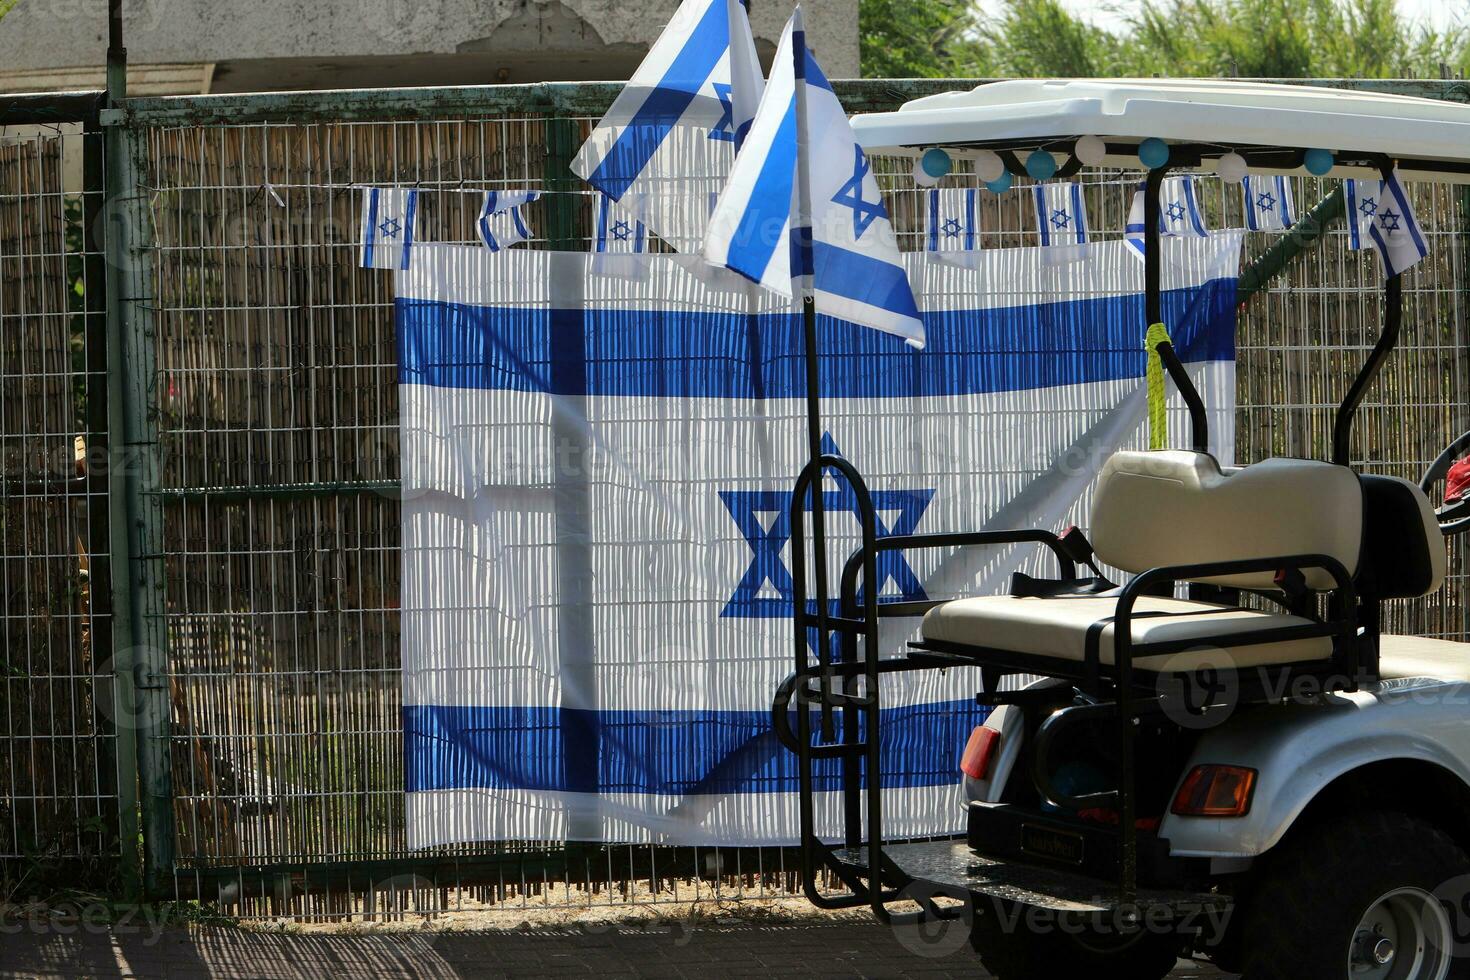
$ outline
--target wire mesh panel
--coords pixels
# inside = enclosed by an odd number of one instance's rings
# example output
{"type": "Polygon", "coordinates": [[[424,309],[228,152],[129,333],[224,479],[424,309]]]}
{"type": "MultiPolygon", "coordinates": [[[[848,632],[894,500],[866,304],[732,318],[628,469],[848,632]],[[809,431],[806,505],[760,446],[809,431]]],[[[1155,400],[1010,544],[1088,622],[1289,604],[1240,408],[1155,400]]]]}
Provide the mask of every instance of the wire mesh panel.
{"type": "Polygon", "coordinates": [[[4,126],[0,120],[0,617],[0,874],[7,894],[63,877],[73,884],[110,873],[115,865],[117,801],[110,698],[110,652],[105,347],[100,212],[101,137],[80,125],[4,126]]]}
{"type": "MultiPolygon", "coordinates": [[[[503,901],[563,905],[786,893],[797,883],[782,851],[565,845],[558,841],[472,844],[410,852],[405,847],[399,641],[398,393],[391,276],[357,265],[359,190],[366,185],[414,186],[435,241],[476,242],[474,222],[483,190],[556,190],[528,208],[533,247],[588,248],[591,229],[590,195],[569,180],[565,163],[592,120],[582,112],[461,111],[434,118],[427,105],[411,119],[375,119],[358,104],[349,118],[245,123],[219,118],[148,128],[146,183],[154,220],[155,300],[166,576],[175,882],[180,894],[220,900],[239,914],[353,915],[503,901]]],[[[1340,223],[1324,242],[1243,303],[1238,334],[1237,456],[1241,463],[1275,455],[1327,456],[1335,404],[1377,336],[1379,275],[1373,254],[1347,252],[1340,223]]],[[[1414,477],[1470,419],[1465,382],[1464,201],[1459,192],[1421,186],[1414,193],[1434,254],[1408,277],[1405,340],[1360,414],[1354,453],[1367,469],[1414,477]]],[[[982,245],[989,248],[1035,244],[1036,227],[1029,185],[1021,180],[1012,192],[981,195],[982,245]]],[[[1389,627],[1463,638],[1465,567],[1461,548],[1446,591],[1390,613],[1389,627]]],[[[1137,176],[1091,170],[1080,176],[1095,235],[1121,234],[1137,176]]],[[[908,177],[911,161],[876,160],[904,248],[921,248],[924,198],[908,177]]],[[[1201,181],[1211,227],[1241,226],[1240,189],[1209,176],[1201,181]]],[[[1299,212],[1330,195],[1337,182],[1294,180],[1299,212]]],[[[1279,236],[1247,235],[1247,264],[1259,258],[1279,236]]],[[[964,166],[945,186],[980,186],[964,166]]]]}

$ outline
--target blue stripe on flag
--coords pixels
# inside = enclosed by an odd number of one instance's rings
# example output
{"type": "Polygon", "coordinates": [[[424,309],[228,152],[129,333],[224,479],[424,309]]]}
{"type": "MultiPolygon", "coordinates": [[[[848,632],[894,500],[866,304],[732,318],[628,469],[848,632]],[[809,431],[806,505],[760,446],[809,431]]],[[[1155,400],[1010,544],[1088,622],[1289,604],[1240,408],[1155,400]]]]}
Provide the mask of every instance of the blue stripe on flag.
{"type": "Polygon", "coordinates": [[[730,242],[725,261],[726,266],[757,282],[761,281],[778,246],[782,245],[781,232],[791,216],[791,199],[795,178],[796,156],[796,114],[794,98],[782,119],[730,242]]]}
{"type": "Polygon", "coordinates": [[[859,302],[915,320],[921,317],[904,267],[860,252],[818,240],[813,243],[814,287],[819,291],[859,302]]]}
{"type": "Polygon", "coordinates": [[[1047,209],[1044,185],[1038,184],[1033,189],[1033,193],[1039,233],[1040,242],[1043,247],[1051,246],[1050,228],[1047,219],[1047,209]]]}
{"type": "Polygon", "coordinates": [[[645,167],[698,94],[728,48],[728,12],[724,3],[713,0],[668,69],[587,179],[588,183],[619,201],[645,167]]]}
{"type": "Polygon", "coordinates": [[[939,189],[931,189],[929,193],[929,251],[938,251],[938,225],[939,189]]]}
{"type": "Polygon", "coordinates": [[[1086,213],[1081,192],[1081,185],[1075,182],[1070,185],[1070,192],[1073,214],[1073,223],[1075,227],[1076,244],[1085,244],[1087,239],[1086,224],[1086,213]]]}
{"type": "Polygon", "coordinates": [[[408,191],[405,213],[404,226],[404,237],[400,259],[399,268],[405,270],[409,268],[411,250],[413,242],[418,192],[416,188],[408,191]]]}
{"type": "MultiPolygon", "coordinates": [[[[401,298],[395,303],[401,383],[472,389],[513,390],[582,395],[735,398],[802,398],[805,390],[800,317],[792,313],[751,316],[735,312],[610,310],[570,311],[465,305],[401,298]],[[580,348],[585,335],[588,354],[586,366],[557,373],[561,351],[580,348]]],[[[923,314],[929,344],[923,353],[908,348],[901,339],[825,317],[819,318],[821,388],[825,397],[896,398],[965,395],[1142,377],[1145,357],[1138,339],[1144,319],[1143,297],[1134,295],[989,310],[950,310],[923,314]]],[[[1186,361],[1233,360],[1236,280],[1217,279],[1201,287],[1164,292],[1162,310],[1186,361]]]]}
{"type": "Polygon", "coordinates": [[[976,231],[977,227],[975,210],[976,206],[976,192],[968,189],[965,194],[966,208],[966,229],[965,248],[973,250],[976,245],[976,231]]]}
{"type": "Polygon", "coordinates": [[[367,223],[367,233],[364,244],[363,266],[373,267],[374,256],[376,244],[380,190],[372,187],[369,191],[369,211],[367,223]]]}
{"type": "MultiPolygon", "coordinates": [[[[775,740],[769,710],[745,711],[696,710],[595,710],[512,706],[405,706],[402,711],[405,746],[405,784],[408,792],[471,788],[573,792],[632,793],[656,795],[793,793],[798,790],[796,758],[775,740]],[[586,761],[580,772],[569,773],[567,759],[586,761]]],[[[883,709],[882,767],[884,788],[957,784],[959,759],[971,729],[983,721],[988,711],[969,699],[883,709]]],[[[821,760],[814,768],[817,791],[840,790],[840,760],[821,760]]]]}

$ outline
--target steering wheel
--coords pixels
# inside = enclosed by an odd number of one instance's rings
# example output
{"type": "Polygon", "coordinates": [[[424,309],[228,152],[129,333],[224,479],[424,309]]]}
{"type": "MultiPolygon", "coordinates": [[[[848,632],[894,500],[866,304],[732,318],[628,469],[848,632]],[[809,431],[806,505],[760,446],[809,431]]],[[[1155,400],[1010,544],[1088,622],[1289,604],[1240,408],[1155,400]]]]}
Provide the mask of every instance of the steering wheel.
{"type": "MultiPolygon", "coordinates": [[[[1431,488],[1446,478],[1449,470],[1470,445],[1470,430],[1451,443],[1432,463],[1420,481],[1420,487],[1427,495],[1431,495],[1431,488]]],[[[1464,496],[1460,501],[1439,507],[1435,513],[1442,532],[1446,537],[1470,530],[1470,496],[1464,496]]]]}

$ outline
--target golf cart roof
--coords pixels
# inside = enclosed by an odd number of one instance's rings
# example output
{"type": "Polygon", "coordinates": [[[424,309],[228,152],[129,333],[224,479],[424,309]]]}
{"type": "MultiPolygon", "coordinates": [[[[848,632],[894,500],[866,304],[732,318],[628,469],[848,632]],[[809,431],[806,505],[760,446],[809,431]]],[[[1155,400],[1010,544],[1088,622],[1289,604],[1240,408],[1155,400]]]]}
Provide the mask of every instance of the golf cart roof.
{"type": "Polygon", "coordinates": [[[871,152],[909,153],[935,146],[956,150],[1058,148],[1088,134],[1103,138],[1109,147],[1105,166],[1143,168],[1136,157],[1137,144],[1152,136],[1170,143],[1180,164],[1211,170],[1214,158],[1233,149],[1246,157],[1253,170],[1287,172],[1300,168],[1302,151],[1326,148],[1337,155],[1333,176],[1371,176],[1385,157],[1395,160],[1406,177],[1470,184],[1470,105],[1423,98],[1312,86],[1195,79],[1004,80],[912,101],[893,112],[859,115],[852,121],[860,143],[871,152]]]}

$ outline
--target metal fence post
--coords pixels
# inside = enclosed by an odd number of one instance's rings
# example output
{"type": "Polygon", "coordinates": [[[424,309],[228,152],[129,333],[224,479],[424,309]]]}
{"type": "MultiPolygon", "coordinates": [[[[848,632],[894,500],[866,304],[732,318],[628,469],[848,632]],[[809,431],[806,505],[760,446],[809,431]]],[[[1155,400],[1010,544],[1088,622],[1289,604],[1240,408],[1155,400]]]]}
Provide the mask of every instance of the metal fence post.
{"type": "Polygon", "coordinates": [[[133,863],[141,810],[142,884],[148,894],[162,891],[173,864],[173,809],[169,739],[171,719],[166,637],[157,410],[157,375],[152,314],[151,209],[143,178],[146,144],[140,131],[127,124],[124,112],[113,106],[104,112],[106,155],[106,242],[109,465],[108,470],[115,690],[120,819],[125,864],[133,863]]]}

